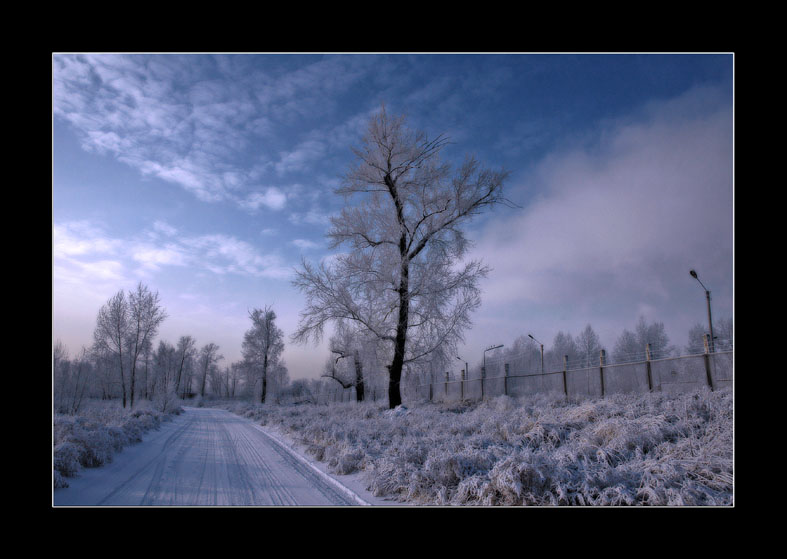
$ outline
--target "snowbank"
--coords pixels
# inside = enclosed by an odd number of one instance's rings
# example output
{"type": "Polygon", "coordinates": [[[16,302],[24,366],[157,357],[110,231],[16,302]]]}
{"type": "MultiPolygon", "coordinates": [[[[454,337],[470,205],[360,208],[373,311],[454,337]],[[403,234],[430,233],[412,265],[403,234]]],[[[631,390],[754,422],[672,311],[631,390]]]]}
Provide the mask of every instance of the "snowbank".
{"type": "Polygon", "coordinates": [[[183,408],[177,407],[167,414],[146,408],[123,410],[117,402],[94,402],[89,405],[77,416],[55,414],[53,424],[53,487],[68,487],[68,482],[66,478],[76,476],[82,467],[98,467],[112,461],[113,455],[128,445],[141,441],[144,433],[152,429],[158,429],[162,421],[169,419],[172,414],[180,414],[183,408]]]}

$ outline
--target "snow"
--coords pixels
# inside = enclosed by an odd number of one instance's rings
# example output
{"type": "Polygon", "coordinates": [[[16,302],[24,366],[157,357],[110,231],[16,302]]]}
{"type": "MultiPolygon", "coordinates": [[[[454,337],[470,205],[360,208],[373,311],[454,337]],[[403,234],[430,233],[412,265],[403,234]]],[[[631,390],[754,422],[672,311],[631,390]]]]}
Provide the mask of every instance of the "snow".
{"type": "Polygon", "coordinates": [[[97,435],[85,436],[85,419],[60,420],[54,431],[77,434],[59,442],[61,465],[54,482],[68,482],[71,487],[54,489],[54,505],[144,505],[207,506],[256,505],[339,506],[349,505],[514,506],[590,505],[613,506],[733,506],[733,397],[730,388],[713,392],[706,389],[686,394],[626,394],[569,402],[560,397],[544,395],[522,399],[499,397],[473,403],[440,404],[411,402],[391,411],[380,404],[348,402],[329,405],[264,405],[240,402],[213,402],[214,408],[191,408],[144,435],[142,442],[123,447],[109,463],[97,453],[86,455],[80,446],[88,440],[93,449],[111,449],[122,434],[117,428],[106,428],[97,435]],[[105,464],[99,468],[78,468],[95,455],[105,464]]]}
{"type": "Polygon", "coordinates": [[[186,408],[184,413],[167,423],[140,443],[123,449],[111,463],[99,468],[84,468],[76,478],[69,478],[69,487],[54,489],[54,506],[158,506],[259,505],[334,506],[357,505],[366,503],[350,491],[314,468],[251,422],[223,410],[204,408],[186,408]]]}
{"type": "Polygon", "coordinates": [[[562,398],[543,396],[519,400],[501,396],[479,403],[445,404],[415,403],[389,411],[376,404],[341,403],[328,406],[265,406],[235,403],[228,408],[298,442],[299,447],[339,480],[351,474],[363,488],[388,504],[393,500],[410,505],[550,506],[554,505],[649,506],[733,506],[733,400],[731,389],[712,392],[706,389],[686,394],[621,394],[569,403],[562,398]]]}

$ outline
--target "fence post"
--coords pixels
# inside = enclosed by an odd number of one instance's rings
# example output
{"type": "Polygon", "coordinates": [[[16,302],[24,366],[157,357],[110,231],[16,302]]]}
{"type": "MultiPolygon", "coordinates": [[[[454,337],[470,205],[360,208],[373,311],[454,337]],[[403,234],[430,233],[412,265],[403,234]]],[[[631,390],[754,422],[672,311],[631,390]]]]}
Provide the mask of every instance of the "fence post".
{"type": "Polygon", "coordinates": [[[485,385],[486,371],[485,366],[482,366],[481,371],[481,400],[485,399],[484,398],[485,392],[485,385]]]}
{"type": "Polygon", "coordinates": [[[603,348],[600,352],[600,376],[601,394],[602,399],[605,395],[604,375],[603,374],[605,362],[605,351],[603,348]]]}
{"type": "Polygon", "coordinates": [[[706,376],[708,385],[713,392],[714,388],[713,383],[711,372],[710,363],[709,336],[708,334],[703,335],[704,347],[704,355],[703,355],[706,373],[706,376]]]}
{"type": "Polygon", "coordinates": [[[649,391],[652,392],[653,388],[652,378],[651,361],[651,345],[649,342],[646,346],[646,364],[647,376],[649,391]]]}
{"type": "Polygon", "coordinates": [[[504,367],[504,395],[508,396],[507,395],[508,390],[507,389],[507,381],[509,373],[509,364],[505,362],[504,367]]]}
{"type": "Polygon", "coordinates": [[[460,393],[460,401],[464,401],[464,388],[465,376],[465,372],[464,368],[461,372],[460,393]]]}
{"type": "Polygon", "coordinates": [[[562,373],[563,381],[564,393],[567,401],[568,400],[567,379],[567,365],[568,355],[564,355],[563,360],[563,369],[562,373]]]}
{"type": "Polygon", "coordinates": [[[433,376],[433,372],[430,372],[429,375],[430,376],[429,383],[429,401],[432,402],[433,400],[433,380],[434,380],[433,376]]]}

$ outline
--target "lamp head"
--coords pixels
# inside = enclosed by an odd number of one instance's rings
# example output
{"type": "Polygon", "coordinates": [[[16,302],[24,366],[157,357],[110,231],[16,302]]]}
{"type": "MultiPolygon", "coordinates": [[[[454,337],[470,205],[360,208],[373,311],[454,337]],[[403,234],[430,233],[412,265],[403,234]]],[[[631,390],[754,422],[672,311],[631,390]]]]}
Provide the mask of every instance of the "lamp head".
{"type": "Polygon", "coordinates": [[[698,279],[698,278],[697,274],[695,270],[690,270],[690,274],[693,278],[698,279]]]}

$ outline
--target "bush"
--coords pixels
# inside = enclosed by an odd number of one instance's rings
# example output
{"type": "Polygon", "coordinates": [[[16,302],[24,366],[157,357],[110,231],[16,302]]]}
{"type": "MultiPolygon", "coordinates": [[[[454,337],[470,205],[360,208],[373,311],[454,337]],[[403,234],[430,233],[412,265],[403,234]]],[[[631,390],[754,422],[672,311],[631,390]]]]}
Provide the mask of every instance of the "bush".
{"type": "Polygon", "coordinates": [[[53,487],[69,487],[66,478],[75,476],[81,467],[99,467],[112,461],[114,454],[122,450],[126,445],[141,441],[145,432],[159,428],[162,421],[183,411],[179,405],[170,405],[170,411],[166,414],[149,409],[140,408],[129,412],[119,407],[116,402],[89,402],[79,416],[55,415],[53,426],[53,487]]]}

